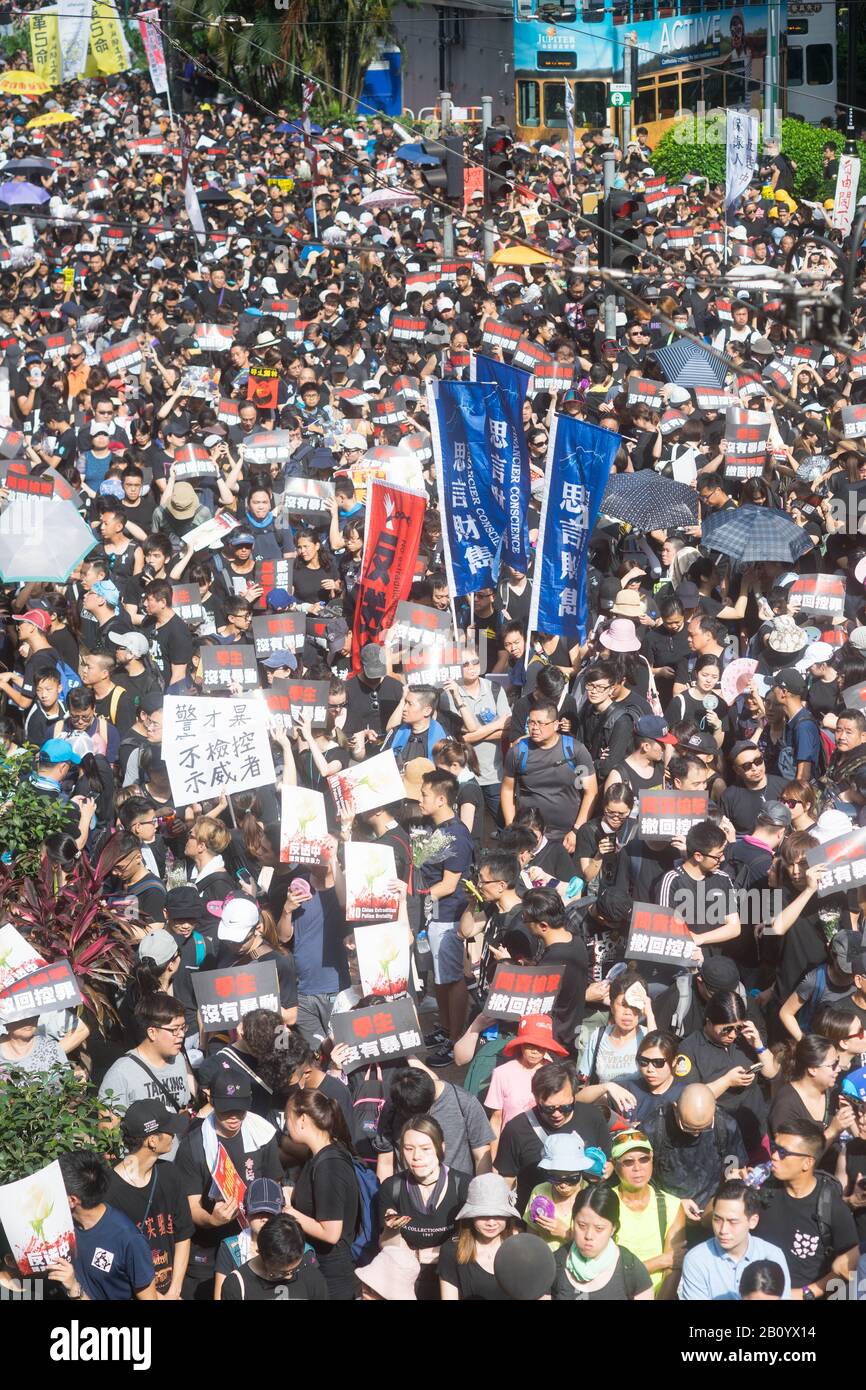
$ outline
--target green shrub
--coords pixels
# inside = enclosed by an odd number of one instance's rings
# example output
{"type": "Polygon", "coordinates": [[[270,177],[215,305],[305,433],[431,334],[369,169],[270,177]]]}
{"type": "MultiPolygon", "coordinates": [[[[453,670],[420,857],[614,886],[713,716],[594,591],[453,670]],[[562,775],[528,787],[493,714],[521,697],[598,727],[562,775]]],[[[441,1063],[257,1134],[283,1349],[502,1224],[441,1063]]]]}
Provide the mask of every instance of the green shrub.
{"type": "Polygon", "coordinates": [[[0,1082],[0,1185],[5,1185],[39,1171],[61,1155],[83,1149],[93,1149],[108,1159],[119,1157],[120,1136],[118,1129],[103,1129],[106,1108],[92,1087],[83,1085],[71,1069],[19,1076],[20,1080],[0,1082]]]}

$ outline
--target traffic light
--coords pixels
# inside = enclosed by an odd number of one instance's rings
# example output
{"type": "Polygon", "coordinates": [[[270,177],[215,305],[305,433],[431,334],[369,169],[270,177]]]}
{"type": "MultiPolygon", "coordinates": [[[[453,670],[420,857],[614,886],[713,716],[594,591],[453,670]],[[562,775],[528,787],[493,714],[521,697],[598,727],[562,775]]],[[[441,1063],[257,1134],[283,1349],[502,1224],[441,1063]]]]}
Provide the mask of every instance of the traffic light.
{"type": "Polygon", "coordinates": [[[484,196],[486,204],[491,204],[501,201],[510,194],[512,187],[512,153],[513,139],[510,131],[504,126],[491,126],[484,134],[483,161],[484,169],[484,196]]]}
{"type": "Polygon", "coordinates": [[[422,175],[431,191],[444,194],[449,199],[462,200],[464,189],[464,149],[462,136],[456,133],[445,134],[440,140],[427,140],[422,143],[426,153],[438,159],[441,164],[437,167],[422,167],[422,175]]]}

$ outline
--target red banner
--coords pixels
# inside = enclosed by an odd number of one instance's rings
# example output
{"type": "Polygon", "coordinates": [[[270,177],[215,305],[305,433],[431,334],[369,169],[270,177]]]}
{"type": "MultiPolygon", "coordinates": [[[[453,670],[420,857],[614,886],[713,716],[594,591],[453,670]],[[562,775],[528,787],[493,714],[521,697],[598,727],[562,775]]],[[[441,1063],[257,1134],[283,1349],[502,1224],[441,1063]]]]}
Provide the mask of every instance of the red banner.
{"type": "Polygon", "coordinates": [[[353,672],[359,673],[361,648],[369,642],[380,643],[384,631],[393,624],[398,603],[408,597],[414,577],[415,562],[419,547],[426,504],[426,496],[377,479],[371,479],[368,493],[367,527],[355,617],[353,647],[353,672]]]}

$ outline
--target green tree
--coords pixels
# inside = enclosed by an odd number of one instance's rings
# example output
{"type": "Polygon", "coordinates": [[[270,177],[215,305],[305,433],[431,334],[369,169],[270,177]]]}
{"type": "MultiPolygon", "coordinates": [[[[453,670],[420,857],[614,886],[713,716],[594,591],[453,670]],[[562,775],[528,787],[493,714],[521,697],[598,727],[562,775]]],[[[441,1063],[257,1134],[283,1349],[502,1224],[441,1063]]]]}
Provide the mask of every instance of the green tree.
{"type": "Polygon", "coordinates": [[[0,757],[0,854],[13,864],[17,872],[25,874],[35,872],[39,865],[42,845],[47,835],[65,828],[70,809],[56,797],[40,796],[28,778],[35,764],[35,749],[26,749],[21,755],[13,758],[0,757]]]}
{"type": "Polygon", "coordinates": [[[62,1154],[84,1149],[94,1149],[107,1159],[118,1158],[120,1137],[118,1129],[104,1129],[105,1109],[92,1088],[84,1086],[71,1069],[44,1074],[29,1075],[22,1073],[14,1080],[0,1082],[0,1185],[11,1183],[41,1170],[62,1154]]]}

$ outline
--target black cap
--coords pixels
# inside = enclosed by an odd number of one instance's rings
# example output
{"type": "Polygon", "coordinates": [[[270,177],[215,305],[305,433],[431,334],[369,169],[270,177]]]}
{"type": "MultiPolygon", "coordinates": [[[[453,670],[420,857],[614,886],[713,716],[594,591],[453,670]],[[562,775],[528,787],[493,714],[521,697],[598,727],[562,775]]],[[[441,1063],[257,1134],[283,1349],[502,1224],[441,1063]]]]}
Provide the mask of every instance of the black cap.
{"type": "Polygon", "coordinates": [[[155,1100],[142,1100],[131,1103],[122,1117],[121,1126],[124,1134],[130,1138],[146,1138],[155,1133],[165,1133],[178,1137],[185,1135],[190,1127],[190,1118],[184,1114],[171,1114],[161,1102],[155,1100]]]}
{"type": "Polygon", "coordinates": [[[714,956],[704,960],[698,972],[702,981],[710,992],[723,991],[735,991],[740,982],[739,972],[735,962],[723,956],[714,956]]]}
{"type": "Polygon", "coordinates": [[[215,1111],[221,1113],[250,1110],[252,1102],[252,1091],[249,1081],[237,1071],[230,1071],[215,1078],[211,1090],[211,1102],[215,1111]]]}
{"type": "Polygon", "coordinates": [[[794,667],[778,670],[772,678],[772,686],[800,698],[805,696],[807,688],[805,677],[794,667]]]}
{"type": "Polygon", "coordinates": [[[201,921],[210,922],[209,915],[197,891],[190,885],[181,885],[170,890],[166,896],[164,907],[166,918],[169,923],[175,921],[201,921]]]}
{"type": "Polygon", "coordinates": [[[631,896],[623,891],[615,888],[608,888],[602,890],[598,895],[596,907],[598,913],[610,922],[620,922],[624,923],[630,921],[633,903],[631,896]]]}

